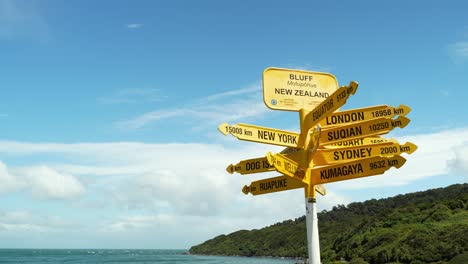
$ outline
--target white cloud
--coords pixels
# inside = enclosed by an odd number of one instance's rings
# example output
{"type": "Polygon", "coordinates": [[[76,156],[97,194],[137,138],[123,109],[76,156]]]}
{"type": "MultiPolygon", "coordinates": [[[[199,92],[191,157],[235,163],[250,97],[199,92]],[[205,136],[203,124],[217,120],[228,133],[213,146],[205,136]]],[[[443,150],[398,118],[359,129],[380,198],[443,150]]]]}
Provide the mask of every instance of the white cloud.
{"type": "Polygon", "coordinates": [[[251,145],[247,148],[235,149],[227,149],[217,145],[195,144],[152,144],[130,143],[84,144],[42,144],[11,142],[0,142],[0,153],[6,153],[31,156],[32,154],[40,156],[47,153],[59,153],[71,160],[76,160],[76,164],[47,164],[47,167],[36,166],[25,168],[15,168],[16,173],[25,175],[37,196],[67,198],[83,194],[84,188],[82,184],[70,175],[85,177],[92,180],[87,183],[87,189],[96,188],[111,194],[109,198],[120,208],[169,209],[179,214],[196,215],[210,215],[217,214],[239,194],[244,183],[239,177],[228,174],[224,170],[229,163],[245,158],[245,153],[255,156],[261,156],[266,153],[269,146],[262,147],[251,145]],[[93,164],[80,164],[84,157],[95,160],[93,164]],[[108,176],[104,178],[93,178],[93,175],[108,176]]]}
{"type": "Polygon", "coordinates": [[[353,202],[352,198],[348,196],[347,196],[343,193],[338,193],[334,191],[329,190],[328,186],[324,186],[327,190],[326,195],[324,196],[317,194],[317,207],[318,211],[327,210],[329,210],[335,206],[339,204],[345,205],[350,203],[353,202]]]}
{"type": "Polygon", "coordinates": [[[17,178],[12,175],[11,174],[8,169],[4,163],[0,161],[0,194],[15,191],[21,188],[22,184],[17,178]]]}
{"type": "Polygon", "coordinates": [[[81,195],[85,192],[85,188],[78,179],[71,175],[66,173],[60,173],[53,169],[47,166],[39,166],[15,168],[12,169],[12,174],[4,163],[0,161],[0,182],[2,183],[0,186],[0,193],[8,193],[25,189],[30,190],[31,194],[35,197],[43,199],[67,199],[74,198],[81,195]]]}
{"type": "MultiPolygon", "coordinates": [[[[133,178],[134,187],[143,186],[148,190],[143,192],[158,192],[157,196],[168,190],[174,191],[179,190],[185,191],[195,178],[197,182],[216,184],[224,186],[233,182],[224,182],[224,178],[232,178],[232,175],[225,174],[224,169],[229,163],[248,158],[263,155],[275,146],[256,144],[244,144],[239,148],[231,148],[227,149],[219,145],[201,144],[151,144],[124,142],[120,143],[110,143],[50,144],[39,144],[4,141],[0,143],[0,152],[19,155],[34,155],[46,153],[61,153],[67,157],[77,159],[77,164],[58,164],[50,165],[58,171],[74,175],[129,176],[139,175],[133,178]],[[185,176],[193,173],[199,177],[189,177],[185,176]],[[251,153],[247,157],[244,153],[251,153]]],[[[370,177],[363,179],[343,182],[346,188],[366,188],[383,184],[392,186],[406,184],[419,179],[448,173],[452,166],[463,171],[467,155],[466,138],[468,138],[468,128],[444,131],[437,133],[416,135],[397,139],[402,143],[409,141],[418,145],[418,150],[411,155],[402,154],[409,160],[399,171],[393,168],[383,176],[370,177]],[[361,181],[356,187],[352,182],[361,181]],[[361,185],[369,180],[369,184],[361,185]]],[[[9,182],[15,182],[4,166],[2,176],[9,178],[9,182]]],[[[200,188],[201,192],[206,191],[200,188]]]]}
{"type": "Polygon", "coordinates": [[[126,24],[126,27],[130,29],[138,29],[143,27],[143,24],[137,23],[132,23],[130,24],[126,24]]]}
{"type": "MultiPolygon", "coordinates": [[[[52,153],[65,157],[65,161],[51,163],[39,166],[0,168],[2,177],[23,187],[10,188],[5,191],[30,190],[38,197],[68,199],[79,197],[91,203],[105,203],[102,208],[115,210],[120,216],[110,216],[98,225],[101,231],[115,234],[137,232],[160,234],[161,230],[174,230],[174,241],[181,232],[186,232],[198,239],[242,229],[260,228],[278,221],[298,217],[305,213],[303,191],[299,190],[256,196],[241,194],[242,187],[255,180],[276,176],[276,174],[231,175],[224,171],[227,165],[245,159],[263,156],[268,151],[275,150],[275,146],[247,143],[227,147],[211,144],[152,144],[125,142],[115,143],[87,143],[69,144],[33,143],[3,141],[0,145],[0,154],[6,154],[10,157],[16,156],[36,158],[52,153]],[[190,223],[200,228],[194,231],[184,227],[190,223]]],[[[408,185],[418,180],[453,173],[461,173],[466,176],[468,128],[463,128],[399,138],[400,143],[413,142],[420,148],[411,155],[406,155],[408,162],[399,171],[393,168],[384,175],[335,183],[327,184],[328,196],[318,198],[319,210],[330,209],[335,205],[350,203],[353,197],[348,197],[345,190],[366,190],[373,188],[408,185]]],[[[13,222],[2,221],[1,229],[13,230],[13,222]]],[[[19,225],[36,224],[17,220],[19,225]]],[[[29,226],[17,226],[18,229],[34,228],[29,226]]],[[[16,219],[21,219],[21,213],[17,213],[16,219]]]]}
{"type": "Polygon", "coordinates": [[[74,198],[85,193],[85,188],[79,180],[70,174],[64,173],[60,173],[50,167],[44,166],[35,166],[33,167],[19,169],[20,174],[25,176],[29,183],[33,196],[44,199],[67,199],[74,198]]]}
{"type": "Polygon", "coordinates": [[[453,152],[454,150],[454,155],[453,159],[449,160],[447,164],[448,166],[453,172],[463,174],[461,175],[465,177],[465,182],[468,182],[468,138],[466,142],[465,141],[462,145],[455,147],[454,146],[453,152]]]}

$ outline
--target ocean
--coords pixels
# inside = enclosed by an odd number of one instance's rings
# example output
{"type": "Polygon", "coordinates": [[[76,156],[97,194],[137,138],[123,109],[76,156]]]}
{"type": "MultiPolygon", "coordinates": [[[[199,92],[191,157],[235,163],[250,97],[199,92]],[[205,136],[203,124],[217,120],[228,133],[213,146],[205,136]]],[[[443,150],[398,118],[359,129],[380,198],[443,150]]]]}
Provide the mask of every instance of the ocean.
{"type": "Polygon", "coordinates": [[[156,263],[165,264],[174,263],[221,264],[290,264],[295,263],[295,260],[287,259],[267,258],[245,257],[198,256],[186,254],[187,250],[130,250],[120,249],[116,250],[110,249],[0,249],[0,263],[23,263],[46,264],[69,263],[67,264],[88,263],[124,263],[129,264],[156,263]]]}

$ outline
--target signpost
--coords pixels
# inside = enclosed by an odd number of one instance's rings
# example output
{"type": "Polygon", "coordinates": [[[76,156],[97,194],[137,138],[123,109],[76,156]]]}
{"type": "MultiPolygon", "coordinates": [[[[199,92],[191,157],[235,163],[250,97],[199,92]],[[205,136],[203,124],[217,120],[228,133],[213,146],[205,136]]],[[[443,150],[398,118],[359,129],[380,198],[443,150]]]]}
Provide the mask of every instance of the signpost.
{"type": "Polygon", "coordinates": [[[339,87],[335,77],[328,73],[276,68],[267,68],[263,73],[263,97],[265,105],[273,110],[294,111],[299,112],[300,134],[287,131],[246,124],[231,125],[224,123],[217,128],[225,135],[230,134],[242,140],[288,147],[275,155],[269,151],[265,157],[243,160],[234,165],[230,164],[225,170],[230,173],[251,174],[276,170],[281,176],[254,181],[243,187],[242,192],[246,194],[259,195],[294,189],[303,188],[305,196],[309,264],[320,264],[320,253],[316,201],[316,193],[326,194],[324,184],[382,174],[392,167],[400,168],[407,160],[399,155],[403,153],[412,154],[418,147],[409,142],[401,146],[396,140],[379,137],[397,127],[404,128],[410,121],[406,116],[411,110],[407,105],[395,107],[382,105],[343,111],[337,111],[357,89],[358,84],[352,80],[348,86],[339,87]]]}

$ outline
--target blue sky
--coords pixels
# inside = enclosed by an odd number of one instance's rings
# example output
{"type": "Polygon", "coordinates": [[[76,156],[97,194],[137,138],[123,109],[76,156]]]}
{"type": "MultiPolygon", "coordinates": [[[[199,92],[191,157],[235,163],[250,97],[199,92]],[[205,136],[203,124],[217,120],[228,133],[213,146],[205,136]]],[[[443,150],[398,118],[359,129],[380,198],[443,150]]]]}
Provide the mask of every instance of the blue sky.
{"type": "Polygon", "coordinates": [[[244,1],[26,1],[0,0],[0,247],[103,248],[186,248],[220,234],[242,229],[258,228],[304,214],[303,192],[299,190],[254,197],[241,193],[243,185],[275,174],[241,176],[227,174],[224,170],[227,165],[245,159],[263,156],[269,151],[280,151],[278,147],[239,141],[218,132],[216,127],[223,122],[251,124],[298,131],[298,113],[269,110],[263,103],[261,81],[263,69],[277,67],[329,72],[336,76],[342,86],[354,80],[360,83],[359,89],[342,109],[348,109],[384,104],[395,106],[406,104],[412,108],[409,127],[390,133],[402,143],[409,140],[420,147],[400,170],[393,169],[381,176],[329,184],[327,196],[318,199],[319,209],[329,209],[335,205],[468,182],[468,123],[466,103],[468,99],[468,4],[464,1],[386,1],[244,1]]]}

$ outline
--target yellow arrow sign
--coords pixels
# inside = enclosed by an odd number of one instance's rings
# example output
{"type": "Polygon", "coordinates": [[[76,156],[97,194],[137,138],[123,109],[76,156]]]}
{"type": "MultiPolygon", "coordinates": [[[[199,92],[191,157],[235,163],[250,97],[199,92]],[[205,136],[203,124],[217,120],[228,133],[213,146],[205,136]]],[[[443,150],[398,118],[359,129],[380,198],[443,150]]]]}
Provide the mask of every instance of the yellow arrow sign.
{"type": "Polygon", "coordinates": [[[243,193],[247,195],[249,192],[253,195],[258,195],[283,191],[306,187],[308,185],[300,181],[299,181],[287,176],[279,176],[277,177],[269,178],[251,182],[250,186],[245,185],[242,190],[243,193]]]}
{"type": "Polygon", "coordinates": [[[250,174],[264,172],[271,171],[275,170],[274,166],[270,165],[266,157],[260,157],[262,158],[257,158],[245,160],[240,161],[240,162],[235,165],[231,164],[226,168],[226,171],[232,174],[232,173],[236,172],[242,174],[250,174]]]}
{"type": "Polygon", "coordinates": [[[410,121],[409,119],[403,116],[399,116],[397,119],[383,118],[375,119],[373,120],[355,123],[349,125],[337,126],[328,128],[324,128],[321,132],[320,139],[320,144],[327,144],[354,139],[360,138],[368,136],[379,135],[387,133],[396,127],[404,128],[410,121]]]}
{"type": "Polygon", "coordinates": [[[401,156],[385,157],[378,156],[380,157],[374,157],[332,165],[316,167],[310,170],[311,180],[312,184],[321,184],[352,179],[357,178],[371,176],[381,174],[383,173],[391,167],[400,168],[407,160],[401,156]]]}
{"type": "Polygon", "coordinates": [[[277,171],[293,178],[302,182],[305,176],[305,171],[301,168],[299,168],[299,164],[293,160],[290,159],[284,155],[280,154],[273,154],[269,151],[266,156],[267,159],[270,164],[274,166],[277,171]]]}
{"type": "Polygon", "coordinates": [[[349,140],[337,142],[332,144],[328,144],[319,145],[319,149],[327,148],[338,148],[345,147],[358,146],[374,144],[378,144],[388,142],[395,142],[397,141],[393,139],[389,139],[381,138],[380,136],[376,136],[374,137],[368,137],[349,140]]]}
{"type": "MultiPolygon", "coordinates": [[[[302,128],[309,129],[317,125],[322,120],[327,116],[332,113],[346,103],[347,99],[349,98],[351,94],[355,94],[358,87],[358,83],[353,81],[352,81],[349,86],[342,86],[321,103],[314,109],[305,115],[305,123],[300,127],[302,128]]],[[[301,133],[307,133],[307,131],[301,131],[301,133]]]]}
{"type": "Polygon", "coordinates": [[[282,151],[279,153],[287,155],[295,153],[302,151],[302,149],[300,148],[288,147],[286,148],[282,151]]]}
{"type": "Polygon", "coordinates": [[[327,195],[326,194],[326,190],[324,185],[319,184],[314,186],[315,187],[315,191],[322,195],[323,196],[327,195]]]}
{"type": "Polygon", "coordinates": [[[292,132],[264,127],[257,126],[246,124],[242,124],[230,125],[226,123],[222,123],[218,128],[219,131],[225,135],[230,134],[242,140],[250,141],[269,144],[284,146],[289,147],[297,147],[298,137],[299,139],[299,134],[292,132]]]}
{"type": "Polygon", "coordinates": [[[363,121],[366,121],[378,118],[384,117],[388,118],[392,118],[397,115],[406,116],[412,109],[405,105],[401,105],[398,107],[394,107],[383,105],[377,106],[369,107],[337,112],[335,112],[325,117],[320,123],[321,127],[340,125],[363,121]]]}
{"type": "Polygon", "coordinates": [[[275,68],[267,68],[263,73],[263,96],[265,105],[271,109],[278,110],[297,111],[301,109],[313,109],[331,94],[338,89],[338,83],[335,76],[328,73],[315,72],[299,70],[275,68]]]}
{"type": "Polygon", "coordinates": [[[325,165],[340,162],[371,157],[382,156],[390,156],[399,155],[404,152],[410,154],[414,152],[418,147],[412,143],[408,142],[402,146],[396,142],[388,142],[386,143],[376,144],[342,148],[330,149],[321,149],[314,154],[313,159],[314,164],[317,166],[325,165]]]}
{"type": "MultiPolygon", "coordinates": [[[[227,172],[232,174],[235,172],[242,174],[250,174],[263,172],[274,171],[275,167],[269,163],[266,157],[261,157],[259,158],[255,158],[251,159],[243,160],[236,164],[230,164],[226,169],[227,172]]],[[[305,152],[301,149],[288,147],[281,151],[280,153],[295,161],[299,160],[305,152]]]]}

